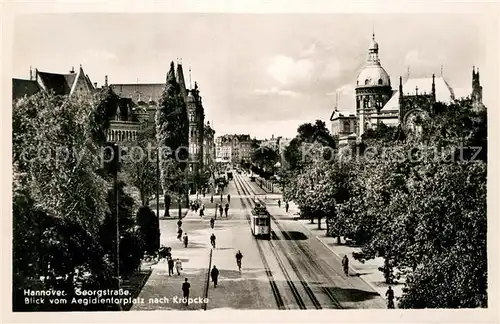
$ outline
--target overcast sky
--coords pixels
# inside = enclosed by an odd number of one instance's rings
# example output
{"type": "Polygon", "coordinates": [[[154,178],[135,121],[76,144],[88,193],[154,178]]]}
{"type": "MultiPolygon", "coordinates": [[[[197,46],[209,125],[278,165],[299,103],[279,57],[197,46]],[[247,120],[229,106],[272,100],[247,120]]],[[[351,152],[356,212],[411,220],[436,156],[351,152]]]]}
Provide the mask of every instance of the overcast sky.
{"type": "Polygon", "coordinates": [[[217,136],[227,133],[243,133],[262,138],[281,135],[293,138],[299,124],[320,119],[328,121],[335,104],[335,92],[340,92],[339,109],[348,113],[354,111],[353,90],[357,75],[365,62],[374,27],[382,65],[390,75],[393,88],[397,88],[400,74],[405,76],[409,67],[411,77],[422,77],[441,74],[441,63],[444,76],[458,94],[470,91],[472,65],[480,66],[486,105],[497,92],[488,87],[484,75],[490,71],[486,57],[485,29],[480,16],[431,14],[421,15],[303,14],[259,15],[243,14],[59,14],[20,16],[15,20],[13,77],[28,78],[30,65],[42,71],[65,73],[81,64],[92,81],[102,84],[107,74],[110,83],[155,83],[164,82],[170,61],[182,58],[186,79],[189,83],[189,66],[192,70],[192,81],[198,81],[205,108],[206,119],[213,121],[217,136]]]}

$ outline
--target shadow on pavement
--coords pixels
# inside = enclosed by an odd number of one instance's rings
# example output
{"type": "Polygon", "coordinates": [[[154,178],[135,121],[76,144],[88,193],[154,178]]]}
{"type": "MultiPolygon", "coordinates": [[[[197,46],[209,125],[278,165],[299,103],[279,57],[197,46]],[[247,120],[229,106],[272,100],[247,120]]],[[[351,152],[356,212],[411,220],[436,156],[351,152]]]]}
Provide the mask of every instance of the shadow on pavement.
{"type": "Polygon", "coordinates": [[[286,240],[307,240],[308,238],[304,233],[296,231],[282,231],[282,233],[284,236],[286,240]]]}
{"type": "Polygon", "coordinates": [[[379,294],[375,292],[371,292],[357,289],[348,288],[348,289],[336,287],[323,287],[327,290],[332,293],[333,297],[334,295],[338,302],[359,302],[368,300],[379,297],[379,294]]]}

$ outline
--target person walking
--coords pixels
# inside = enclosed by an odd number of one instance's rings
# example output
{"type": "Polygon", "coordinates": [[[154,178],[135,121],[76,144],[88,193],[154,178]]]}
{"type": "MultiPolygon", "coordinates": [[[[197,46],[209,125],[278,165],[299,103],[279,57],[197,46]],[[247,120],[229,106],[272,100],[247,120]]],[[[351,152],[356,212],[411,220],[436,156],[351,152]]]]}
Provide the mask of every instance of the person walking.
{"type": "Polygon", "coordinates": [[[178,234],[177,239],[182,242],[182,237],[183,231],[181,227],[179,227],[177,232],[178,234]]]}
{"type": "Polygon", "coordinates": [[[216,248],[216,237],[213,232],[211,236],[210,235],[210,240],[211,244],[214,249],[216,248]]]}
{"type": "Polygon", "coordinates": [[[239,249],[235,256],[236,258],[238,268],[241,273],[241,261],[243,257],[243,256],[240,250],[239,249]]]}
{"type": "Polygon", "coordinates": [[[285,206],[286,213],[288,213],[289,207],[289,203],[287,202],[286,201],[285,206]]]}
{"type": "Polygon", "coordinates": [[[344,255],[344,256],[342,260],[342,264],[345,275],[348,276],[349,273],[348,272],[349,260],[347,256],[348,255],[344,255]]]}
{"type": "Polygon", "coordinates": [[[173,273],[174,275],[174,262],[172,258],[170,257],[169,256],[167,263],[168,261],[168,271],[170,277],[173,273]]]}
{"type": "Polygon", "coordinates": [[[219,206],[219,213],[221,216],[222,218],[223,214],[223,208],[221,203],[219,206]]]}
{"type": "Polygon", "coordinates": [[[215,222],[214,218],[211,218],[210,223],[211,228],[214,229],[214,222],[215,222]]]}
{"type": "Polygon", "coordinates": [[[182,224],[182,220],[179,219],[177,223],[179,229],[180,227],[181,229],[182,224]]]}
{"type": "Polygon", "coordinates": [[[394,292],[391,286],[389,286],[387,291],[386,292],[387,301],[388,309],[393,309],[395,308],[394,301],[394,292]]]}
{"type": "Polygon", "coordinates": [[[185,282],[182,285],[183,296],[186,300],[186,307],[189,303],[190,285],[187,278],[185,278],[185,282]]]}
{"type": "Polygon", "coordinates": [[[230,204],[226,203],[225,208],[225,215],[227,218],[228,215],[229,205],[230,204]]]}
{"type": "Polygon", "coordinates": [[[187,233],[184,233],[184,237],[183,239],[185,248],[187,248],[188,244],[188,238],[187,233]]]}
{"type": "Polygon", "coordinates": [[[210,201],[212,204],[213,202],[213,196],[212,194],[210,201]]]}
{"type": "Polygon", "coordinates": [[[280,209],[281,205],[281,201],[282,200],[278,199],[278,206],[280,209]]]}
{"type": "Polygon", "coordinates": [[[175,266],[177,274],[180,275],[180,271],[183,270],[182,265],[182,263],[180,259],[178,257],[175,262],[175,266]]]}
{"type": "Polygon", "coordinates": [[[200,209],[199,213],[200,217],[203,217],[204,215],[204,204],[200,209]]]}
{"type": "Polygon", "coordinates": [[[230,201],[230,199],[231,197],[229,193],[227,196],[228,204],[230,201]]]}
{"type": "Polygon", "coordinates": [[[217,286],[219,271],[216,267],[215,265],[214,265],[211,271],[211,277],[214,284],[214,288],[218,287],[217,286]]]}

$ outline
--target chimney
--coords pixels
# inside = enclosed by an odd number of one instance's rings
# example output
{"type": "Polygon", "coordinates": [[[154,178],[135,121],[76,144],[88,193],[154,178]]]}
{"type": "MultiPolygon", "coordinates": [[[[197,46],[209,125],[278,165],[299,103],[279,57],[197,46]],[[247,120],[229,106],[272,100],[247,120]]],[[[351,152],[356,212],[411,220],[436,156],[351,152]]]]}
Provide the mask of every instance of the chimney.
{"type": "Polygon", "coordinates": [[[35,72],[35,81],[38,81],[38,70],[36,67],[35,72]]]}
{"type": "Polygon", "coordinates": [[[108,77],[106,74],[105,78],[105,82],[104,86],[108,86],[108,77]]]}
{"type": "Polygon", "coordinates": [[[97,88],[98,84],[97,82],[94,82],[94,88],[97,88]]]}
{"type": "Polygon", "coordinates": [[[70,71],[71,74],[75,73],[74,67],[72,67],[72,69],[70,71]]]}
{"type": "Polygon", "coordinates": [[[31,65],[30,68],[30,80],[33,80],[33,73],[31,65]]]}

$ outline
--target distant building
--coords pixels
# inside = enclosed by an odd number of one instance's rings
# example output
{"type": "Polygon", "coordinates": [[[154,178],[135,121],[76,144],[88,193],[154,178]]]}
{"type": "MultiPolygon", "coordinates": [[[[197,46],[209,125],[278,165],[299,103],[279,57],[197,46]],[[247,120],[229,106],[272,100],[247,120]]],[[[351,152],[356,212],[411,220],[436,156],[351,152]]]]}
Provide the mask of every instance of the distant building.
{"type": "MultiPolygon", "coordinates": [[[[434,102],[452,103],[456,98],[453,90],[443,77],[413,78],[409,78],[405,81],[400,77],[398,89],[393,91],[389,75],[382,66],[378,55],[379,47],[374,35],[368,50],[368,58],[364,68],[358,75],[355,88],[356,106],[356,114],[346,115],[340,113],[337,106],[330,117],[332,134],[337,137],[340,145],[354,142],[370,128],[376,128],[379,123],[383,123],[387,125],[401,125],[405,128],[413,127],[413,121],[418,117],[427,118],[434,102]]],[[[473,68],[472,85],[472,97],[475,109],[485,108],[482,102],[482,90],[479,79],[479,72],[473,68]]]]}
{"type": "Polygon", "coordinates": [[[217,137],[215,142],[216,150],[216,161],[220,163],[239,163],[243,160],[249,162],[253,153],[252,140],[249,135],[225,135],[217,137]]]}
{"type": "Polygon", "coordinates": [[[207,122],[205,126],[204,127],[204,144],[203,142],[204,161],[203,163],[207,170],[211,165],[215,164],[216,159],[215,136],[215,130],[211,127],[210,122],[207,122]]]}

